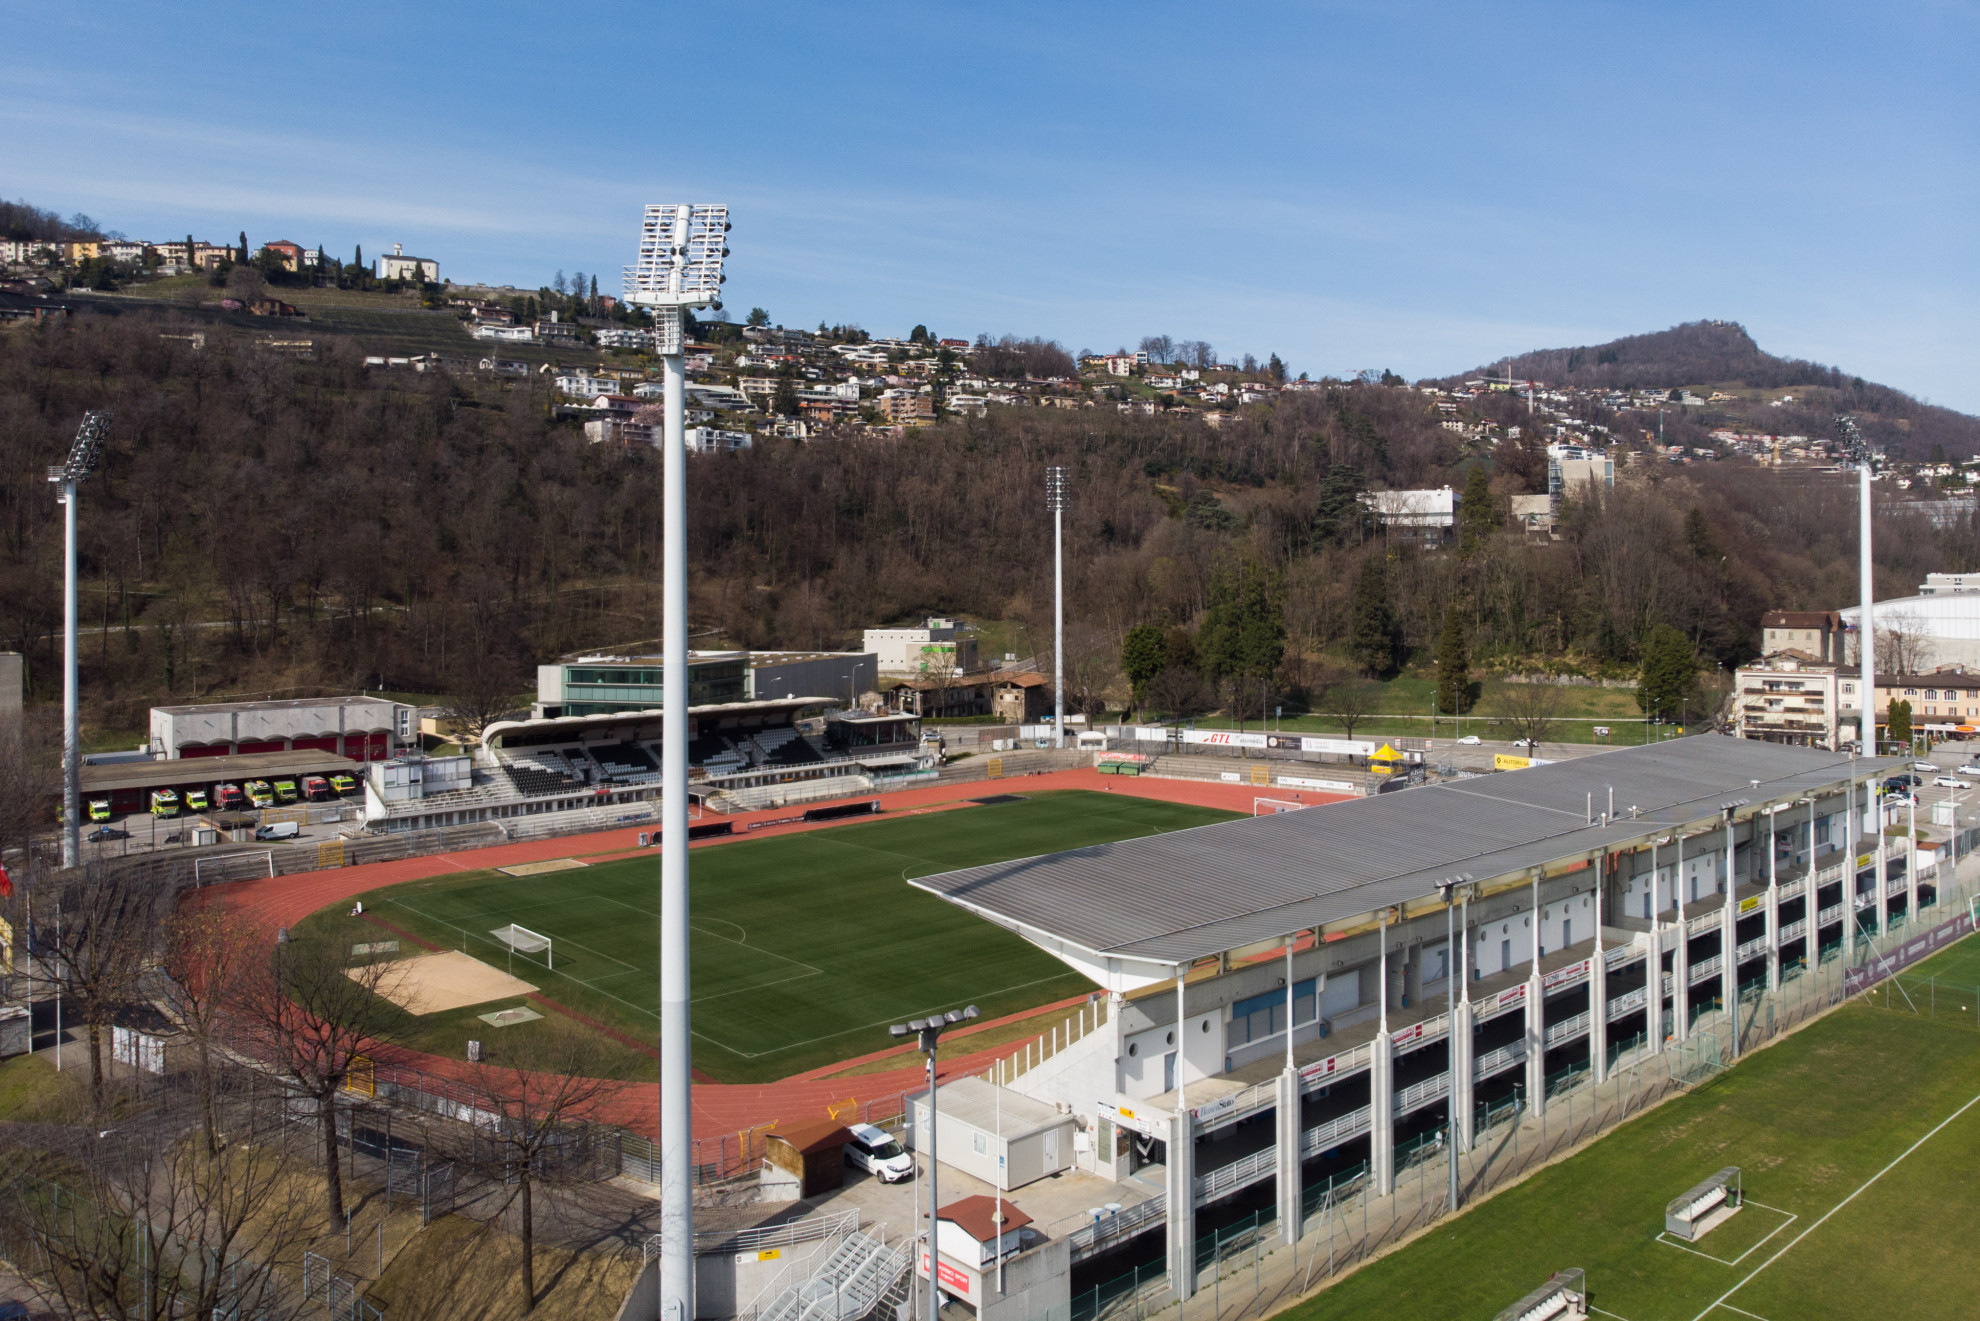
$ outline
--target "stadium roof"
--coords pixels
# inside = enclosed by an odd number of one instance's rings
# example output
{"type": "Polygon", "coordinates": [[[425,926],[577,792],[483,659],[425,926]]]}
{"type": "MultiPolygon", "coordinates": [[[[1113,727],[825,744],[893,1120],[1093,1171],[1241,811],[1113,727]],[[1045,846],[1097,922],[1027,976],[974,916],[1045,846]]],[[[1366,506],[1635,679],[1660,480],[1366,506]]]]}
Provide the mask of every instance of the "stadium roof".
{"type": "Polygon", "coordinates": [[[315,750],[161,759],[82,766],[79,772],[80,790],[84,795],[122,790],[322,774],[364,772],[363,764],[339,755],[315,750]]]}
{"type": "Polygon", "coordinates": [[[1836,753],[1707,735],[1265,817],[1211,824],[1153,836],[925,877],[911,882],[1050,948],[1071,947],[1100,957],[1172,966],[1437,894],[1440,881],[1486,882],[1607,850],[1641,845],[1675,827],[1700,828],[1731,810],[1741,817],[1767,805],[1874,777],[1895,763],[1885,760],[1852,760],[1836,753]],[[1602,822],[1612,788],[1617,820],[1602,822]]]}
{"type": "MultiPolygon", "coordinates": [[[[656,707],[643,707],[598,714],[545,717],[495,721],[483,733],[483,744],[493,747],[497,739],[512,734],[563,730],[575,734],[587,728],[619,726],[663,720],[664,711],[656,707]]],[[[688,713],[691,718],[702,719],[759,714],[765,715],[794,712],[805,708],[830,705],[836,698],[812,696],[710,704],[690,706],[688,713]]]]}

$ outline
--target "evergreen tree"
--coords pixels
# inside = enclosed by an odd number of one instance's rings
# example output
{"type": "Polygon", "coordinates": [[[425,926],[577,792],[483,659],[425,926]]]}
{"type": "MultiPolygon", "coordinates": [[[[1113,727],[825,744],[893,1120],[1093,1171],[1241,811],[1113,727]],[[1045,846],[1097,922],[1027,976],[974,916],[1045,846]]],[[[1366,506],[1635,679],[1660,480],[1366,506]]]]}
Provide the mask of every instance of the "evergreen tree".
{"type": "Polygon", "coordinates": [[[746,325],[753,327],[763,327],[769,325],[769,316],[766,310],[760,307],[753,307],[746,318],[746,325]]]}
{"type": "Polygon", "coordinates": [[[1436,656],[1437,676],[1436,706],[1440,713],[1452,715],[1463,714],[1469,707],[1468,655],[1459,602],[1453,601],[1445,610],[1436,656]]]}
{"type": "Polygon", "coordinates": [[[238,255],[236,259],[238,263],[245,264],[248,260],[248,243],[244,230],[239,235],[238,255]]]}
{"type": "Polygon", "coordinates": [[[1275,673],[1283,656],[1286,636],[1281,602],[1270,574],[1261,564],[1246,564],[1233,573],[1221,571],[1213,582],[1210,603],[1196,643],[1204,672],[1214,682],[1264,679],[1275,673]]]}
{"type": "Polygon", "coordinates": [[[1885,738],[1889,742],[1908,747],[1912,738],[1912,709],[1909,700],[1894,699],[1889,703],[1885,738]]]}
{"type": "Polygon", "coordinates": [[[1693,505],[1684,517],[1683,529],[1685,541],[1694,556],[1703,561],[1716,562],[1723,554],[1713,534],[1707,518],[1700,507],[1693,505]]]}
{"type": "Polygon", "coordinates": [[[1669,623],[1659,623],[1650,630],[1643,645],[1637,699],[1639,706],[1654,720],[1680,718],[1696,704],[1697,663],[1692,643],[1669,623]]]}
{"type": "Polygon", "coordinates": [[[1312,539],[1316,544],[1339,543],[1354,539],[1351,535],[1360,529],[1362,512],[1360,497],[1366,487],[1360,471],[1352,465],[1338,463],[1330,466],[1322,479],[1321,491],[1312,522],[1312,539]]]}
{"type": "Polygon", "coordinates": [[[1370,555],[1362,564],[1350,602],[1350,645],[1354,662],[1368,674],[1383,678],[1392,673],[1395,665],[1397,645],[1397,625],[1384,566],[1379,556],[1370,555]]]}
{"type": "Polygon", "coordinates": [[[1166,667],[1168,648],[1162,627],[1152,624],[1140,624],[1129,629],[1123,640],[1121,661],[1123,674],[1129,680],[1137,708],[1145,701],[1148,683],[1166,667]]]}
{"type": "Polygon", "coordinates": [[[1465,554],[1475,551],[1480,540],[1496,529],[1498,521],[1496,508],[1488,478],[1482,466],[1473,466],[1462,493],[1458,513],[1462,546],[1465,554]]]}
{"type": "Polygon", "coordinates": [[[1275,382],[1283,383],[1286,379],[1287,370],[1285,364],[1274,351],[1269,357],[1266,370],[1275,382]]]}

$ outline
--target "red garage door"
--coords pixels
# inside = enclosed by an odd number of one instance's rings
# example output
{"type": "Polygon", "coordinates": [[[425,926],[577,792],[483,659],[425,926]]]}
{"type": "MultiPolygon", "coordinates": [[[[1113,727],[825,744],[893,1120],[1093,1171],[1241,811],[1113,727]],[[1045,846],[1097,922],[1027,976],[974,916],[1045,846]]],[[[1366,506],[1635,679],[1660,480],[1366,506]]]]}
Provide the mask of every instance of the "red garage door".
{"type": "Polygon", "coordinates": [[[230,749],[226,744],[208,745],[181,745],[178,755],[182,758],[191,758],[221,756],[228,755],[230,749]]]}
{"type": "Polygon", "coordinates": [[[244,755],[286,751],[284,745],[281,741],[264,741],[262,742],[242,742],[238,744],[236,750],[238,754],[244,755]]]}
{"type": "Polygon", "coordinates": [[[335,754],[337,750],[338,739],[334,736],[320,738],[300,739],[292,740],[291,744],[293,751],[314,750],[335,754]]]}
{"type": "Polygon", "coordinates": [[[344,755],[359,761],[382,760],[387,757],[387,735],[382,732],[368,734],[346,734],[344,755]]]}

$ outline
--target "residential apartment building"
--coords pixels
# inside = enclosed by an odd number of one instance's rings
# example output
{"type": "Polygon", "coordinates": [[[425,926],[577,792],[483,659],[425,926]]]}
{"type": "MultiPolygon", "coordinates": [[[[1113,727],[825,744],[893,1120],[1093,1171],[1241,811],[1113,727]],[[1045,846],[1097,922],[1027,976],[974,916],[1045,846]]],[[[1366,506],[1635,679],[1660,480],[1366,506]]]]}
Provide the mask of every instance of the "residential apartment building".
{"type": "MultiPolygon", "coordinates": [[[[1897,698],[1910,703],[1913,728],[1943,734],[1980,730],[1980,674],[1951,670],[1916,675],[1877,675],[1874,710],[1877,724],[1887,724],[1890,701],[1897,698]]],[[[1846,668],[1839,676],[1841,719],[1845,725],[1860,719],[1860,676],[1846,668]]]]}
{"type": "Polygon", "coordinates": [[[880,413],[889,423],[910,425],[933,422],[935,417],[934,403],[931,397],[912,390],[896,389],[887,391],[881,395],[877,402],[880,413]]]}
{"type": "Polygon", "coordinates": [[[1766,611],[1761,620],[1763,633],[1762,655],[1769,656],[1792,649],[1805,654],[1816,661],[1840,665],[1847,661],[1844,644],[1846,635],[1840,613],[1835,611],[1766,611]]]}
{"type": "Polygon", "coordinates": [[[1832,749],[1838,747],[1839,668],[1798,649],[1771,652],[1759,662],[1735,670],[1735,727],[1739,737],[1777,743],[1832,749]]]}

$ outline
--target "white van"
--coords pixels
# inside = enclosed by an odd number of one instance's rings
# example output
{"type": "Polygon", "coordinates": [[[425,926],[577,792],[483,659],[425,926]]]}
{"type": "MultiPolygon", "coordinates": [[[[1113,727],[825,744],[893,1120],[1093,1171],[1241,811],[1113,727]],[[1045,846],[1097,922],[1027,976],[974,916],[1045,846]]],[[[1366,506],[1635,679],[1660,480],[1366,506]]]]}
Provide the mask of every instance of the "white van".
{"type": "Polygon", "coordinates": [[[853,1124],[848,1127],[853,1139],[844,1145],[846,1162],[856,1168],[865,1170],[888,1184],[912,1178],[915,1169],[913,1157],[905,1151],[898,1140],[881,1128],[866,1124],[853,1124]]]}
{"type": "Polygon", "coordinates": [[[298,824],[292,820],[259,826],[255,832],[255,840],[262,841],[288,839],[295,839],[299,832],[298,824]]]}

